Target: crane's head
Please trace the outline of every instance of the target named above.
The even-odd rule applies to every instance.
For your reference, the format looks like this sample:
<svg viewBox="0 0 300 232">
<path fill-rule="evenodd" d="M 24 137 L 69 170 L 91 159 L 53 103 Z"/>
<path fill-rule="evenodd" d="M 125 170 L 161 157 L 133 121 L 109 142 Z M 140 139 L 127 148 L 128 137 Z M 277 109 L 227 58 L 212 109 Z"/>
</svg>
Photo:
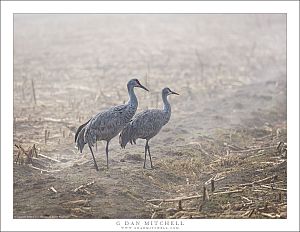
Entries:
<svg viewBox="0 0 300 232">
<path fill-rule="evenodd" d="M 167 96 L 172 94 L 179 95 L 179 94 L 171 90 L 167 87 L 162 90 L 162 94 Z"/>
<path fill-rule="evenodd" d="M 138 80 L 139 79 L 131 79 L 128 83 L 128 85 L 127 83 L 128 88 L 138 87 L 143 89 L 147 91 L 150 91 L 148 89 L 141 84 L 140 83 Z"/>
</svg>

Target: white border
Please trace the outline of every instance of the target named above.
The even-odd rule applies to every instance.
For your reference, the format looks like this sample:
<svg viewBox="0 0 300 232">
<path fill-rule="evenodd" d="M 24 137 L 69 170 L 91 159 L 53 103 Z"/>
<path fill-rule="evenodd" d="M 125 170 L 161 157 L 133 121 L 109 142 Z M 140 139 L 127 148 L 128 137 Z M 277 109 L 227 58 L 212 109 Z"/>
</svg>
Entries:
<svg viewBox="0 0 300 232">
<path fill-rule="evenodd" d="M 32 231 L 55 230 L 64 231 L 107 230 L 120 231 L 120 227 L 115 224 L 119 221 L 124 224 L 124 220 L 87 220 L 47 219 L 39 220 L 13 219 L 12 164 L 12 155 L 13 141 L 12 126 L 13 112 L 12 108 L 13 90 L 12 76 L 13 66 L 13 13 L 129 13 L 251 13 L 288 13 L 288 58 L 288 80 L 287 84 L 288 92 L 288 186 L 288 219 L 284 220 L 240 220 L 236 219 L 192 220 L 183 220 L 185 225 L 182 230 L 186 231 L 213 230 L 233 231 L 254 230 L 283 231 L 299 229 L 299 110 L 299 15 L 299 3 L 295 1 L 277 1 L 235 2 L 237 1 L 227 2 L 222 1 L 218 2 L 172 2 L 168 1 L 162 2 L 94 2 L 57 1 L 53 2 L 27 2 L 21 1 L 17 2 L 1 1 L 1 18 L 1 98 L 1 229 L 7 231 Z"/>
</svg>

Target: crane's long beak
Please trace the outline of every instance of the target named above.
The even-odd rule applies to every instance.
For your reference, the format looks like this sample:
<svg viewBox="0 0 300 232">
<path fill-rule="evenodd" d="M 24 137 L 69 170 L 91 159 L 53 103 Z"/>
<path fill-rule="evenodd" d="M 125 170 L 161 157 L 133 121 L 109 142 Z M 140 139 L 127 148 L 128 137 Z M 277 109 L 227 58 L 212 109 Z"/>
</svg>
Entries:
<svg viewBox="0 0 300 232">
<path fill-rule="evenodd" d="M 139 87 L 147 91 L 149 91 L 147 88 L 140 84 L 140 86 Z"/>
<path fill-rule="evenodd" d="M 171 91 L 171 94 L 179 95 L 181 95 L 173 91 Z"/>
</svg>

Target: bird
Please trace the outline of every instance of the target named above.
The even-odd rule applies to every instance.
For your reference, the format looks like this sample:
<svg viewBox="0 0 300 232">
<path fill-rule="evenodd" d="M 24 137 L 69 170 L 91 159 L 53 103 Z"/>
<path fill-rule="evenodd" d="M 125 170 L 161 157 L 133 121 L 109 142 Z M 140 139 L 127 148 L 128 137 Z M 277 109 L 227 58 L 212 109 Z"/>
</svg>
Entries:
<svg viewBox="0 0 300 232">
<path fill-rule="evenodd" d="M 127 88 L 129 96 L 129 101 L 125 104 L 113 107 L 105 111 L 101 112 L 97 114 L 91 118 L 86 122 L 78 127 L 75 136 L 75 142 L 81 154 L 86 143 L 88 144 L 94 163 L 96 170 L 99 171 L 99 169 L 92 148 L 94 144 L 98 141 L 102 140 L 106 141 L 106 164 L 108 169 L 108 148 L 110 140 L 119 134 L 119 133 L 130 121 L 135 114 L 138 106 L 138 101 L 136 96 L 134 92 L 135 87 L 141 88 L 147 91 L 150 91 L 145 87 L 136 79 L 131 79 L 127 84 Z"/>
<path fill-rule="evenodd" d="M 167 87 L 162 90 L 163 110 L 157 109 L 151 109 L 143 111 L 135 115 L 131 121 L 126 125 L 119 135 L 119 142 L 122 148 L 125 148 L 128 142 L 136 144 L 136 140 L 140 138 L 146 140 L 145 147 L 145 153 L 144 164 L 143 168 L 146 168 L 146 162 L 147 150 L 150 158 L 151 168 L 153 168 L 151 156 L 150 151 L 149 140 L 158 134 L 162 127 L 167 124 L 170 119 L 171 113 L 171 106 L 167 99 L 168 95 L 174 94 L 179 96 L 179 94 L 173 91 Z"/>
</svg>

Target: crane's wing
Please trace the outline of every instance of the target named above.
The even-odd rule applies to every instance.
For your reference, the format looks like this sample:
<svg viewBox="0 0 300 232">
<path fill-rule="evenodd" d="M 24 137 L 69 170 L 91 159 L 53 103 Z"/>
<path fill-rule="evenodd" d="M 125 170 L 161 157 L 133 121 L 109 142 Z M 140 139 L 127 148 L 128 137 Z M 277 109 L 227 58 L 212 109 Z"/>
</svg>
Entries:
<svg viewBox="0 0 300 232">
<path fill-rule="evenodd" d="M 125 105 L 121 105 L 113 107 L 108 110 L 110 112 L 123 112 L 128 106 L 126 103 Z"/>
<path fill-rule="evenodd" d="M 128 105 L 122 105 L 111 108 L 108 111 L 102 112 L 93 117 L 89 123 L 87 124 L 85 133 L 85 137 L 90 144 L 94 144 L 97 140 L 107 140 L 112 138 L 116 136 L 123 128 L 130 119 L 127 115 L 127 109 Z"/>
<path fill-rule="evenodd" d="M 163 114 L 161 110 L 153 109 L 151 110 L 147 110 L 140 113 L 135 116 L 130 124 L 131 124 L 131 135 L 133 140 L 134 140 L 138 138 L 142 138 L 151 137 L 157 134 L 164 124 L 163 123 Z"/>
<path fill-rule="evenodd" d="M 92 118 L 90 123 L 89 124 L 90 127 L 93 128 L 106 127 L 110 128 L 117 125 L 116 124 L 122 119 L 121 115 L 126 112 L 127 105 L 122 105 L 114 107 L 113 107 L 106 111 L 98 113 L 97 115 Z"/>
</svg>

